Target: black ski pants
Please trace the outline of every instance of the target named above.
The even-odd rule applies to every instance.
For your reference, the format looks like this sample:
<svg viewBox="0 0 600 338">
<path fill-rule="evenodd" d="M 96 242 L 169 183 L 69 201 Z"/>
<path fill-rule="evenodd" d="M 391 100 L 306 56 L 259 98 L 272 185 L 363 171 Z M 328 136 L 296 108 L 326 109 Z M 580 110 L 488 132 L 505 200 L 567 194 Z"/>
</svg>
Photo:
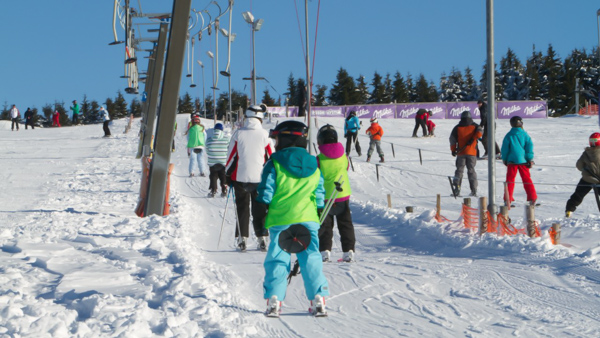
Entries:
<svg viewBox="0 0 600 338">
<path fill-rule="evenodd" d="M 483 146 L 484 150 L 484 155 L 487 155 L 488 153 L 488 130 L 487 125 L 483 125 L 482 142 L 481 142 Z M 501 153 L 500 149 L 497 142 L 495 142 L 495 153 L 496 155 Z"/>
<path fill-rule="evenodd" d="M 16 129 L 19 130 L 19 123 L 18 125 L 19 119 L 17 118 L 12 118 L 11 121 L 11 130 L 14 130 L 15 125 L 16 127 Z"/>
<path fill-rule="evenodd" d="M 258 183 L 246 183 L 234 181 L 233 185 L 238 218 L 242 237 L 249 237 L 249 229 L 250 213 L 252 213 L 254 232 L 257 237 L 268 236 L 268 231 L 264 227 L 267 211 L 267 205 L 256 201 Z M 236 226 L 236 237 L 240 237 L 238 231 Z"/>
<path fill-rule="evenodd" d="M 105 135 L 106 136 L 110 136 L 111 134 L 109 127 L 109 125 L 110 121 L 104 121 L 103 124 L 103 128 Z"/>
<path fill-rule="evenodd" d="M 219 187 L 218 181 L 220 181 L 220 186 L 223 193 L 227 193 L 227 188 L 225 184 L 225 174 L 226 170 L 224 165 L 220 164 L 216 164 L 208 168 L 210 172 L 209 177 L 210 182 L 209 189 L 212 193 L 216 193 L 218 190 L 218 185 Z"/>
<path fill-rule="evenodd" d="M 355 250 L 355 233 L 348 199 L 346 201 L 335 203 L 330 212 L 325 219 L 319 230 L 319 251 L 331 251 L 333 238 L 334 216 L 336 219 L 339 233 L 341 238 L 342 250 L 343 252 L 347 252 L 350 250 Z"/>
<path fill-rule="evenodd" d="M 26 119 L 25 124 L 25 129 L 28 129 L 28 126 L 31 126 L 32 130 L 33 130 L 35 126 L 34 127 L 33 120 L 31 119 Z"/>
<path fill-rule="evenodd" d="M 355 145 L 356 152 L 358 153 L 358 156 L 361 156 L 361 148 L 358 139 L 358 131 L 354 132 L 347 132 L 346 135 L 346 155 L 349 156 L 352 149 L 352 143 L 356 144 Z"/>
<path fill-rule="evenodd" d="M 423 132 L 423 136 L 428 136 L 427 127 L 425 120 L 420 118 L 415 118 L 415 125 L 412 136 L 416 138 L 419 127 L 421 127 Z"/>
<path fill-rule="evenodd" d="M 578 184 L 574 192 L 569 199 L 566 204 L 566 211 L 574 212 L 579 205 L 581 204 L 584 198 L 593 188 L 593 184 L 587 182 L 581 179 Z M 600 188 L 595 186 L 596 193 L 600 193 Z"/>
</svg>

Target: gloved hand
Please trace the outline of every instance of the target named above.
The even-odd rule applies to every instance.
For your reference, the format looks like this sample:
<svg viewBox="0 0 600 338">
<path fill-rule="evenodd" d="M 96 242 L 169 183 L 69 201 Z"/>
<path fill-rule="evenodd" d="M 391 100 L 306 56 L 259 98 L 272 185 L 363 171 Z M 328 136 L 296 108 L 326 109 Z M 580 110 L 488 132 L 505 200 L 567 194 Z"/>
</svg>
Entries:
<svg viewBox="0 0 600 338">
<path fill-rule="evenodd" d="M 529 168 L 530 168 L 535 164 L 534 161 L 529 161 L 526 163 L 526 167 Z"/>
<path fill-rule="evenodd" d="M 506 167 L 507 165 L 507 161 L 503 161 L 503 163 Z"/>
<path fill-rule="evenodd" d="M 453 157 L 456 157 L 458 153 L 458 151 L 457 150 L 453 150 L 451 153 Z"/>
<path fill-rule="evenodd" d="M 233 180 L 232 180 L 230 175 L 226 175 L 226 185 L 231 187 L 233 183 Z"/>
<path fill-rule="evenodd" d="M 324 210 L 323 208 L 318 208 L 317 211 L 319 217 L 320 217 Z"/>
<path fill-rule="evenodd" d="M 344 135 L 344 138 L 348 138 L 348 134 L 346 132 Z"/>
</svg>

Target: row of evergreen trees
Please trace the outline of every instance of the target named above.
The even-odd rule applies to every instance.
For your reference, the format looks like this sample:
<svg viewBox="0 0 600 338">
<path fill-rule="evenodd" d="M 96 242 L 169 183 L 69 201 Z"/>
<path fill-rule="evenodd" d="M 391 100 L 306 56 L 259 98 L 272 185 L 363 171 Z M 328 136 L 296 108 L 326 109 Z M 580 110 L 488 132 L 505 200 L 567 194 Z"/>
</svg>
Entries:
<svg viewBox="0 0 600 338">
<path fill-rule="evenodd" d="M 575 82 L 579 79 L 579 90 L 583 99 L 589 99 L 597 103 L 597 88 L 600 83 L 599 60 L 595 49 L 591 53 L 576 49 L 562 61 L 551 45 L 549 45 L 545 54 L 534 49 L 524 65 L 510 48 L 502 58 L 495 72 L 496 100 L 546 100 L 550 111 L 556 115 L 562 115 L 574 111 L 575 101 Z M 415 79 L 409 72 L 404 76 L 397 70 L 393 76 L 388 72 L 384 77 L 376 71 L 369 83 L 362 74 L 355 79 L 343 67 L 338 70 L 335 81 L 329 90 L 327 86 L 318 84 L 313 87 L 313 106 L 418 102 L 436 102 L 473 101 L 487 97 L 487 71 L 484 63 L 480 80 L 476 81 L 471 68 L 467 67 L 463 72 L 453 67 L 448 74 L 442 73 L 438 87 L 421 73 Z M 193 98 L 187 93 L 179 99 L 178 113 L 189 114 L 195 111 L 202 111 L 210 118 L 216 109 L 218 120 L 229 110 L 229 96 L 227 92 L 223 92 L 218 95 L 215 109 L 212 95 L 208 94 L 203 105 L 200 98 Z M 282 98 L 273 99 L 268 89 L 263 92 L 262 102 L 269 106 L 305 106 L 307 96 L 305 79 L 301 78 L 296 79 L 290 73 L 287 83 L 286 102 L 282 102 Z M 142 104 L 135 96 L 128 105 L 120 90 L 115 98 L 107 98 L 103 103 L 113 120 L 133 114 L 136 118 L 141 116 Z M 47 104 L 41 108 L 41 115 L 36 107 L 31 107 L 35 114 L 34 121 L 38 124 L 51 125 L 51 116 L 55 110 L 59 111 L 61 125 L 71 125 L 70 112 L 63 101 Z M 90 101 L 85 95 L 80 103 L 84 124 L 99 123 L 101 119 L 99 113 L 100 103 L 94 100 Z M 232 89 L 232 107 L 234 111 L 247 108 L 249 102 L 248 95 Z M 10 106 L 5 102 L 0 113 L 0 119 L 9 119 Z"/>
</svg>

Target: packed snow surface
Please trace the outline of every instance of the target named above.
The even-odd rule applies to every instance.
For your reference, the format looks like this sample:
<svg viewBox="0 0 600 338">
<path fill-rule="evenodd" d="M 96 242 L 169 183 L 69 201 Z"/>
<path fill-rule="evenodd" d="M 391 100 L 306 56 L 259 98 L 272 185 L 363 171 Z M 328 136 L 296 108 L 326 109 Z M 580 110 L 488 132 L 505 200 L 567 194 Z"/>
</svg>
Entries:
<svg viewBox="0 0 600 338">
<path fill-rule="evenodd" d="M 112 122 L 112 138 L 102 138 L 102 125 L 11 131 L 7 121 L 0 122 L 0 249 L 0 337 L 88 337 L 111 336 L 134 337 L 165 336 L 190 337 L 460 337 L 600 337 L 600 212 L 591 193 L 570 219 L 564 217 L 565 204 L 582 175 L 574 167 L 592 132 L 599 130 L 596 116 L 525 121 L 525 127 L 535 144 L 535 164 L 531 171 L 541 205 L 534 210 L 543 236 L 536 238 L 479 233 L 465 228 L 460 215 L 462 198 L 452 198 L 447 176 L 454 175 L 454 159 L 450 154 L 448 136 L 457 121 L 436 120 L 436 138 L 412 138 L 413 120 L 382 120 L 385 163 L 378 166 L 378 156 L 374 153 L 371 164 L 364 161 L 369 141 L 361 135 L 362 157 L 353 156 L 351 207 L 357 236 L 356 263 L 337 263 L 342 254 L 337 234 L 332 254 L 334 262 L 323 264 L 332 294 L 327 299 L 329 318 L 310 317 L 300 275 L 292 279 L 280 319 L 266 318 L 262 287 L 264 253 L 255 249 L 255 238 L 251 238 L 248 253 L 236 252 L 234 244 L 235 215 L 231 201 L 225 215 L 226 198 L 208 198 L 208 177 L 189 177 L 184 131 L 176 131 L 177 150 L 170 157 L 176 168 L 171 177 L 171 215 L 140 218 L 133 213 L 139 196 L 142 166 L 135 156 L 138 145 L 138 118 L 130 132 L 124 135 L 125 119 Z M 515 227 L 524 228 L 525 192 L 519 182 L 515 188 L 516 205 L 509 213 Z M 488 196 L 488 161 L 478 161 L 479 196 Z M 496 160 L 496 203 L 501 203 L 506 168 Z M 552 245 L 547 232 L 553 222 L 562 225 L 561 245 Z M 441 215 L 454 221 L 438 223 L 435 219 L 436 194 L 441 194 Z M 320 118 L 318 124 L 333 123 L 342 138 L 343 119 Z M 498 120 L 498 143 L 509 129 L 508 120 Z M 285 118 L 274 119 L 263 124 L 267 130 Z M 186 126 L 189 116 L 178 115 L 179 126 Z M 414 213 L 406 213 L 405 206 L 414 206 Z M 202 120 L 210 130 L 214 122 Z M 465 172 L 463 193 L 468 192 Z M 388 208 L 388 193 L 393 207 Z"/>
</svg>

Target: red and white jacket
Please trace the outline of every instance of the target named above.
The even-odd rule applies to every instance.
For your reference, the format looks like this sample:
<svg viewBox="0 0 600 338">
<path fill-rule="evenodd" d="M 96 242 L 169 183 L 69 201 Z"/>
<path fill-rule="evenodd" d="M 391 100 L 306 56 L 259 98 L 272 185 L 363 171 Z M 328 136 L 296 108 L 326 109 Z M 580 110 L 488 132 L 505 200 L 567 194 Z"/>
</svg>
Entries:
<svg viewBox="0 0 600 338">
<path fill-rule="evenodd" d="M 260 183 L 261 179 L 261 175 L 264 164 L 270 157 L 273 152 L 273 147 L 267 131 L 263 129 L 260 120 L 253 118 L 247 118 L 244 126 L 236 131 L 233 135 L 229 144 L 227 158 L 226 171 L 233 181 L 248 183 Z"/>
</svg>

